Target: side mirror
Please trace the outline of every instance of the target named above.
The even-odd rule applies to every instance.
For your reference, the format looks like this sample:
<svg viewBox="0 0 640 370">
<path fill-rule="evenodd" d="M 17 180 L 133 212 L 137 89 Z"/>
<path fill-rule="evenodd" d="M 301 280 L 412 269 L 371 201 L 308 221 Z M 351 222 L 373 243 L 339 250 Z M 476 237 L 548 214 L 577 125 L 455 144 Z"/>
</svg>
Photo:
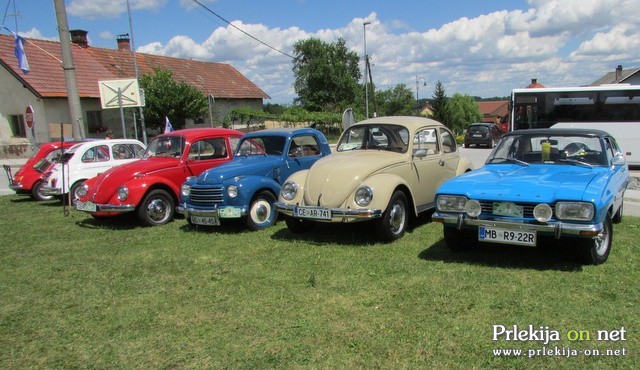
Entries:
<svg viewBox="0 0 640 370">
<path fill-rule="evenodd" d="M 617 152 L 612 161 L 612 164 L 615 166 L 622 166 L 626 164 L 626 158 L 621 154 L 623 153 Z"/>
<path fill-rule="evenodd" d="M 418 149 L 413 153 L 413 157 L 422 158 L 426 157 L 427 155 L 427 150 L 425 149 Z"/>
</svg>

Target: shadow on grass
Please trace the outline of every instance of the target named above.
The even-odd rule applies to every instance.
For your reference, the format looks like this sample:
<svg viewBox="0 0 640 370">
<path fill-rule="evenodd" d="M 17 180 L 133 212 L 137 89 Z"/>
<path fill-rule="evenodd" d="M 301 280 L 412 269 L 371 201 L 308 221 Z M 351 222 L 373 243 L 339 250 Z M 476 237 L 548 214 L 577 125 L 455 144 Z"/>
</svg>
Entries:
<svg viewBox="0 0 640 370">
<path fill-rule="evenodd" d="M 77 221 L 76 223 L 79 227 L 91 229 L 99 229 L 122 230 L 131 230 L 137 228 L 143 227 L 132 214 L 124 214 L 119 216 L 107 217 L 102 217 L 96 218 L 92 217 L 88 217 L 82 220 Z M 71 212 L 78 212 L 80 211 L 71 210 Z"/>
<path fill-rule="evenodd" d="M 375 229 L 376 225 L 371 221 L 365 221 L 363 222 L 339 223 L 327 223 L 319 222 L 315 223 L 312 229 L 308 231 L 300 233 L 295 233 L 285 227 L 275 232 L 271 237 L 276 240 L 295 240 L 317 245 L 329 244 L 333 244 L 349 246 L 370 246 L 378 244 L 385 244 L 378 236 Z M 431 222 L 431 214 L 434 212 L 425 212 L 411 219 L 404 235 L 409 234 L 421 226 Z M 278 222 L 285 223 L 284 218 Z"/>
<path fill-rule="evenodd" d="M 447 263 L 460 263 L 507 268 L 521 269 L 571 271 L 582 271 L 582 264 L 575 261 L 567 249 L 561 251 L 561 247 L 555 248 L 550 246 L 549 248 L 532 247 L 485 243 L 480 243 L 472 250 L 464 252 L 454 252 L 449 250 L 442 238 L 441 240 L 419 253 L 418 258 L 430 261 L 439 261 Z"/>
<path fill-rule="evenodd" d="M 179 228 L 180 231 L 185 232 L 198 232 L 208 234 L 229 234 L 252 233 L 252 231 L 247 228 L 242 220 L 228 219 L 221 221 L 221 225 L 217 226 L 208 226 L 191 224 L 184 220 L 184 216 L 182 219 L 174 220 L 174 222 L 181 222 L 183 223 Z"/>
</svg>

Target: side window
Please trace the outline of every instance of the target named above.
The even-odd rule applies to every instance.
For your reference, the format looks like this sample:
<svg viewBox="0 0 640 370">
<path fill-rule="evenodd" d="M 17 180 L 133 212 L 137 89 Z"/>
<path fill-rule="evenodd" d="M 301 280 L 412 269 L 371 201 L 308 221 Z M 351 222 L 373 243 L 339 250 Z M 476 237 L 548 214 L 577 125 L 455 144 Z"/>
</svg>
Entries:
<svg viewBox="0 0 640 370">
<path fill-rule="evenodd" d="M 431 155 L 435 154 L 439 152 L 439 146 L 437 141 L 436 130 L 435 128 L 431 128 L 427 129 L 424 129 L 417 132 L 414 138 L 414 153 L 418 150 L 423 149 L 427 151 L 427 155 Z"/>
<path fill-rule="evenodd" d="M 102 145 L 95 148 L 96 152 L 96 156 L 97 160 L 95 161 L 100 162 L 109 161 L 110 157 L 109 147 L 105 145 Z"/>
<path fill-rule="evenodd" d="M 83 155 L 81 159 L 83 163 L 99 162 L 108 161 L 110 157 L 109 150 L 108 146 L 104 145 L 94 147 L 87 150 Z"/>
<path fill-rule="evenodd" d="M 134 154 L 134 157 L 137 158 L 142 158 L 145 152 L 145 147 L 144 147 L 139 144 L 127 144 L 128 147 L 130 147 Z"/>
<path fill-rule="evenodd" d="M 320 154 L 320 149 L 315 137 L 311 135 L 305 135 L 301 136 L 292 137 L 291 141 L 288 156 L 294 158 L 299 157 L 314 156 Z"/>
<path fill-rule="evenodd" d="M 45 157 L 47 161 L 54 162 L 58 161 L 61 155 L 62 151 L 61 149 L 55 149 L 46 155 L 46 157 Z"/>
<path fill-rule="evenodd" d="M 443 149 L 443 153 L 449 153 L 456 152 L 457 147 L 455 139 L 451 133 L 447 130 L 443 129 L 441 129 L 442 143 Z"/>
<path fill-rule="evenodd" d="M 210 138 L 195 142 L 190 148 L 188 158 L 192 160 L 207 160 L 219 158 L 226 158 L 227 154 L 226 150 L 225 139 L 223 138 Z"/>
<path fill-rule="evenodd" d="M 131 159 L 135 158 L 135 154 L 133 150 L 133 148 L 128 145 L 124 144 L 117 144 L 112 146 L 112 154 L 113 158 L 117 160 L 124 159 Z"/>
</svg>

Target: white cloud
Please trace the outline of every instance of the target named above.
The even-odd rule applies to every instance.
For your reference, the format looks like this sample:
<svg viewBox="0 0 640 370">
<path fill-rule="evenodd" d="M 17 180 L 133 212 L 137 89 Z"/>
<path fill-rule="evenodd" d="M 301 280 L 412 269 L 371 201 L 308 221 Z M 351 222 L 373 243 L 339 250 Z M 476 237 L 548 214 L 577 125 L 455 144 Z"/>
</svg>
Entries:
<svg viewBox="0 0 640 370">
<path fill-rule="evenodd" d="M 420 96 L 430 95 L 436 81 L 441 80 L 449 93 L 459 92 L 482 96 L 507 96 L 512 88 L 526 86 L 534 77 L 547 86 L 580 85 L 590 83 L 619 64 L 640 65 L 640 0 L 530 0 L 528 9 L 498 11 L 469 18 L 464 17 L 432 29 L 397 32 L 410 29 L 400 19 L 385 20 L 373 12 L 364 17 L 357 17 L 343 27 L 332 29 L 322 29 L 311 33 L 296 27 L 282 29 L 236 21 L 232 24 L 274 48 L 290 55 L 296 41 L 312 37 L 331 43 L 343 37 L 348 47 L 363 56 L 363 21 L 372 23 L 366 27 L 367 51 L 373 63 L 372 74 L 377 87 L 384 89 L 403 83 L 410 87 L 415 86 L 415 76 L 425 77 L 430 87 L 421 87 Z M 175 36 L 165 43 L 155 42 L 140 47 L 139 51 L 172 56 L 230 63 L 278 101 L 290 102 L 294 98 L 292 64 L 290 58 L 249 37 L 231 26 L 215 28 L 205 40 L 197 41 L 187 36 Z M 70 4 L 103 9 L 113 0 L 73 0 Z M 165 0 L 136 1 L 137 6 L 149 9 L 163 5 Z"/>
</svg>

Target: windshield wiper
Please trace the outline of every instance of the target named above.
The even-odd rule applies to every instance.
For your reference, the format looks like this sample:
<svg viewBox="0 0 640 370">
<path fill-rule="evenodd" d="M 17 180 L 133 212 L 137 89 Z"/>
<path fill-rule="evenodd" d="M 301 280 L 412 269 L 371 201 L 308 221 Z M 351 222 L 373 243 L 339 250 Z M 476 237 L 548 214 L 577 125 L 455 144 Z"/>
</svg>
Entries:
<svg viewBox="0 0 640 370">
<path fill-rule="evenodd" d="M 517 164 L 528 167 L 529 165 L 529 163 L 519 160 L 515 158 L 509 157 L 494 157 L 487 163 L 492 163 L 495 161 L 503 161 L 511 163 Z"/>
<path fill-rule="evenodd" d="M 592 165 L 586 162 L 585 162 L 570 158 L 559 158 L 561 159 L 557 159 L 556 162 L 560 162 L 567 163 L 575 165 L 580 165 L 590 168 L 594 167 Z"/>
</svg>

